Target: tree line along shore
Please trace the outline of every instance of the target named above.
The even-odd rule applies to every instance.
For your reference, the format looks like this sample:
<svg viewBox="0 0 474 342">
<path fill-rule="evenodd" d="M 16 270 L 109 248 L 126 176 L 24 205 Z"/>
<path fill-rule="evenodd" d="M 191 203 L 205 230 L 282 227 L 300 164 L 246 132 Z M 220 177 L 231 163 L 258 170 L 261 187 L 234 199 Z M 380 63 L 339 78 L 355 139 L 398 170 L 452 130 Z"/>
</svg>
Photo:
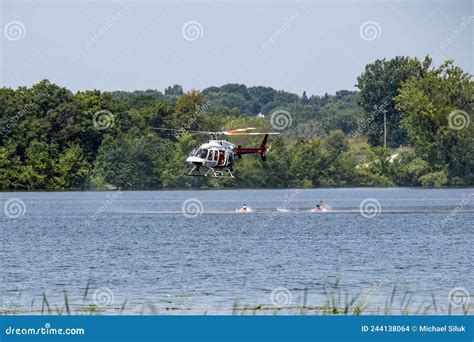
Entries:
<svg viewBox="0 0 474 342">
<path fill-rule="evenodd" d="M 240 84 L 229 84 L 184 92 L 181 86 L 173 85 L 163 91 L 102 91 L 94 90 L 73 92 L 44 79 L 30 87 L 0 88 L 0 190 L 137 189 L 252 187 L 266 188 L 368 186 L 470 186 L 474 184 L 474 136 L 472 118 L 474 87 L 471 76 L 449 60 L 436 67 L 429 56 L 422 59 L 399 56 L 390 59 L 377 60 L 365 67 L 356 81 L 357 91 L 340 90 L 333 95 L 299 95 L 263 86 L 248 87 Z M 235 163 L 236 180 L 187 176 L 186 157 L 191 150 L 207 140 L 209 136 L 192 134 L 187 131 L 220 131 L 248 127 L 282 133 L 270 137 L 266 163 L 256 155 L 245 156 Z M 231 141 L 241 146 L 259 146 L 259 138 L 232 137 Z M 178 131 L 156 131 L 155 127 L 173 129 Z"/>
</svg>

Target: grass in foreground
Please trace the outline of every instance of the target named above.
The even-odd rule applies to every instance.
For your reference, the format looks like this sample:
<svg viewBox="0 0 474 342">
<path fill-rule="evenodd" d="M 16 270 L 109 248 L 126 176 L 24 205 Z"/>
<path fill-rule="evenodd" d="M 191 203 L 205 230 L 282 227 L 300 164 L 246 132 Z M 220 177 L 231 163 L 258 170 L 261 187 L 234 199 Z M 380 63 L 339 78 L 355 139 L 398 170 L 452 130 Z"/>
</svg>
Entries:
<svg viewBox="0 0 474 342">
<path fill-rule="evenodd" d="M 325 293 L 324 304 L 308 304 L 308 291 L 304 290 L 302 300 L 300 304 L 291 303 L 278 307 L 266 304 L 242 305 L 235 301 L 232 308 L 219 308 L 220 314 L 245 315 L 381 315 L 470 315 L 473 311 L 473 306 L 468 303 L 460 306 L 455 306 L 450 303 L 443 305 L 439 303 L 436 296 L 432 294 L 430 300 L 416 300 L 412 291 L 402 290 L 396 285 L 392 288 L 389 295 L 384 298 L 385 302 L 383 306 L 374 303 L 382 297 L 379 293 L 380 287 L 373 287 L 356 295 L 351 295 L 340 286 L 340 279 L 337 279 Z M 81 303 L 72 303 L 65 290 L 63 303 L 51 305 L 45 293 L 43 293 L 40 307 L 36 306 L 34 298 L 29 309 L 19 308 L 0 310 L 0 315 L 23 315 L 27 314 L 48 315 L 120 315 L 124 314 L 131 315 L 154 315 L 199 314 L 206 315 L 209 311 L 205 309 L 200 312 L 188 305 L 175 305 L 171 302 L 167 302 L 167 306 L 158 308 L 154 305 L 142 303 L 138 305 L 129 303 L 125 299 L 120 306 L 114 305 L 98 305 L 89 299 L 90 281 L 85 288 Z M 176 297 L 186 297 L 190 305 L 193 295 L 178 295 Z"/>
</svg>

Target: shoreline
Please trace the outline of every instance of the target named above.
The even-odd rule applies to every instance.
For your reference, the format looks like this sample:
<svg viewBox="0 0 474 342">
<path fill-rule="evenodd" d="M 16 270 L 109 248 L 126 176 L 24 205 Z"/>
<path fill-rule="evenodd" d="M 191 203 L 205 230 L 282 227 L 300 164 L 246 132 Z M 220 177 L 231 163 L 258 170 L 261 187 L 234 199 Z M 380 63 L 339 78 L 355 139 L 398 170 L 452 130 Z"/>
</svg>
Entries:
<svg viewBox="0 0 474 342">
<path fill-rule="evenodd" d="M 228 191 L 251 190 L 319 190 L 327 190 L 350 189 L 358 189 L 362 190 L 371 189 L 402 189 L 425 190 L 435 190 L 458 189 L 474 189 L 474 185 L 468 186 L 454 186 L 434 187 L 412 186 L 388 186 L 384 187 L 380 186 L 375 187 L 367 186 L 339 187 L 329 187 L 307 188 L 261 188 L 244 188 L 246 187 L 238 188 L 229 187 L 209 188 L 179 188 L 165 189 L 161 188 L 155 189 L 119 189 L 121 188 L 113 189 L 75 189 L 53 190 L 0 190 L 0 193 L 52 193 L 56 192 L 58 193 L 79 192 L 83 193 L 90 192 L 115 192 L 119 191 L 124 192 L 166 192 L 199 191 Z"/>
</svg>

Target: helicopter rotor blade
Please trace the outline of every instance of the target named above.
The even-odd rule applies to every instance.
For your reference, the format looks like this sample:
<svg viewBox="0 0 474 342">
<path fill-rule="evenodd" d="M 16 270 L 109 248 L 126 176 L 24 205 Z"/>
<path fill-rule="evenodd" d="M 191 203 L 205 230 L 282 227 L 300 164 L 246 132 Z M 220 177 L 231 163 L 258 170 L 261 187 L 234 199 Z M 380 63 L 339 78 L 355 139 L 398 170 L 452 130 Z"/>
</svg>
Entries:
<svg viewBox="0 0 474 342">
<path fill-rule="evenodd" d="M 150 127 L 150 129 L 155 130 L 170 131 L 188 133 L 197 133 L 210 135 L 218 133 L 221 133 L 219 132 L 200 131 L 194 131 L 183 129 L 162 128 L 157 127 Z"/>
<path fill-rule="evenodd" d="M 277 135 L 281 133 L 275 132 L 220 132 L 225 135 L 236 136 L 248 136 L 265 135 Z"/>
<path fill-rule="evenodd" d="M 242 128 L 226 131 L 224 132 L 244 132 L 249 130 L 253 130 L 257 129 L 253 127 L 249 127 L 247 128 Z"/>
<path fill-rule="evenodd" d="M 177 132 L 194 133 L 210 135 L 218 136 L 216 135 L 239 136 L 244 136 L 269 135 L 277 135 L 281 133 L 275 132 L 246 132 L 249 130 L 253 130 L 257 128 L 250 127 L 232 130 L 219 132 L 199 131 L 193 131 L 182 129 L 163 128 L 155 127 L 151 127 L 149 128 L 155 130 L 172 131 Z"/>
</svg>

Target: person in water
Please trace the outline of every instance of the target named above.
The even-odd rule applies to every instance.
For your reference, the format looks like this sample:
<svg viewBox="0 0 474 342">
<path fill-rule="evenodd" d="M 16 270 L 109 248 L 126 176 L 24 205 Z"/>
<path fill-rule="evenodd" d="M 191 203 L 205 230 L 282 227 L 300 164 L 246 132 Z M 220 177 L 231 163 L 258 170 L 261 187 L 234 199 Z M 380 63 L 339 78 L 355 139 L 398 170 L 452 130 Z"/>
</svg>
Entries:
<svg viewBox="0 0 474 342">
<path fill-rule="evenodd" d="M 242 208 L 239 210 L 243 211 L 247 211 L 247 207 L 246 203 L 244 203 Z"/>
<path fill-rule="evenodd" d="M 321 199 L 319 203 L 319 204 L 316 205 L 315 210 L 318 211 L 322 211 L 326 207 L 323 201 Z"/>
</svg>

